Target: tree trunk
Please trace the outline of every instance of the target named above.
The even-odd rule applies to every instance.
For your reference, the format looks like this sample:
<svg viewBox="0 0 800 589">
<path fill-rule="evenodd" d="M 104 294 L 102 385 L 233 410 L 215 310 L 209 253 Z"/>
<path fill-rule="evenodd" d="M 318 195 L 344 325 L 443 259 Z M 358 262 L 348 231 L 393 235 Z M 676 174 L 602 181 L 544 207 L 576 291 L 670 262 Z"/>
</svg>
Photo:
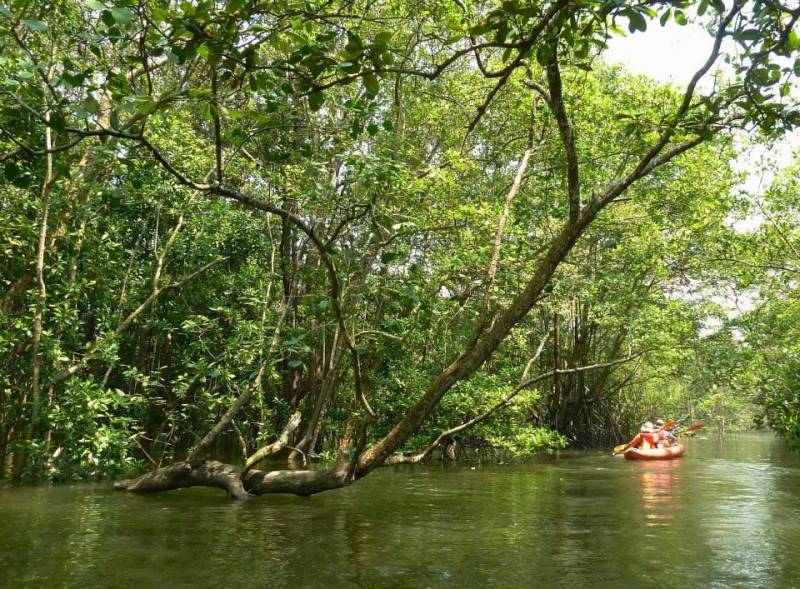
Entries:
<svg viewBox="0 0 800 589">
<path fill-rule="evenodd" d="M 248 496 L 241 481 L 233 466 L 215 461 L 203 461 L 201 462 L 181 462 L 157 469 L 135 479 L 120 481 L 114 484 L 114 489 L 135 492 L 147 493 L 199 486 L 206 486 L 219 488 L 227 491 L 230 496 L 237 499 L 243 499 Z"/>
<path fill-rule="evenodd" d="M 41 204 L 42 208 L 37 252 L 36 271 L 36 278 L 38 285 L 38 291 L 33 330 L 33 365 L 31 403 L 29 431 L 29 439 L 33 440 L 37 430 L 41 397 L 41 372 L 42 362 L 40 346 L 43 329 L 43 319 L 46 301 L 46 286 L 44 273 L 48 228 L 48 220 L 50 201 L 50 187 L 53 181 L 53 157 L 50 151 L 52 142 L 51 127 L 45 127 L 46 172 L 41 191 Z M 45 122 L 49 121 L 50 115 L 49 110 L 45 115 Z"/>
</svg>

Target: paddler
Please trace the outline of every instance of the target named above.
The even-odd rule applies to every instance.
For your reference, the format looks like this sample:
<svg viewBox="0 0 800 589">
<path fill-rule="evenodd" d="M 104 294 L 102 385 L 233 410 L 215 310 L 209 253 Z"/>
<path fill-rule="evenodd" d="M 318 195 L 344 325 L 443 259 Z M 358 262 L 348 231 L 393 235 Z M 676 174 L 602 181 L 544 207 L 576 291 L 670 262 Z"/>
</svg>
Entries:
<svg viewBox="0 0 800 589">
<path fill-rule="evenodd" d="M 664 428 L 666 422 L 662 419 L 657 419 L 655 424 L 656 428 L 656 446 L 659 448 L 669 448 L 673 443 L 675 439 L 675 435 L 671 431 Z"/>
<path fill-rule="evenodd" d="M 639 432 L 628 444 L 628 448 L 634 448 L 649 449 L 657 447 L 657 433 L 652 422 L 648 421 L 642 425 Z"/>
</svg>

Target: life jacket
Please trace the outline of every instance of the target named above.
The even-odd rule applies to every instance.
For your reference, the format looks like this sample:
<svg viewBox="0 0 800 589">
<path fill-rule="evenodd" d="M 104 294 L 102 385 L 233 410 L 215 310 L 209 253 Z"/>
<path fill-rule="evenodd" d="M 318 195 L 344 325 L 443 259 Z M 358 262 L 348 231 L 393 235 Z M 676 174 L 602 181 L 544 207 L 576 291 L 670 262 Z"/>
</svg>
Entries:
<svg viewBox="0 0 800 589">
<path fill-rule="evenodd" d="M 642 440 L 641 447 L 643 449 L 648 449 L 655 448 L 657 445 L 659 436 L 659 432 L 642 432 L 640 435 Z"/>
</svg>

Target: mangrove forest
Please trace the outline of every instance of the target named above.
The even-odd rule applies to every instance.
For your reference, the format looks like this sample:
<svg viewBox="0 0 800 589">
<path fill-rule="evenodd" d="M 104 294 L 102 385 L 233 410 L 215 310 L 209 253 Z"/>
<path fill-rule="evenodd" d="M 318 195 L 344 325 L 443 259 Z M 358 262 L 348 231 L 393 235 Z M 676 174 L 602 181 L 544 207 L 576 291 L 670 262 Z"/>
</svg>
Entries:
<svg viewBox="0 0 800 589">
<path fill-rule="evenodd" d="M 0 9 L 0 477 L 25 482 L 93 480 L 133 493 L 196 486 L 219 487 L 235 498 L 279 492 L 305 496 L 351 486 L 383 466 L 487 459 L 509 461 L 581 448 L 612 448 L 658 417 L 704 424 L 704 436 L 771 427 L 790 447 L 800 442 L 800 206 L 796 161 L 774 156 L 797 145 L 800 6 L 776 0 L 378 1 L 354 0 L 5 0 Z M 690 30 L 703 36 L 702 49 L 685 80 L 666 82 L 606 58 L 616 42 L 680 37 Z"/>
</svg>

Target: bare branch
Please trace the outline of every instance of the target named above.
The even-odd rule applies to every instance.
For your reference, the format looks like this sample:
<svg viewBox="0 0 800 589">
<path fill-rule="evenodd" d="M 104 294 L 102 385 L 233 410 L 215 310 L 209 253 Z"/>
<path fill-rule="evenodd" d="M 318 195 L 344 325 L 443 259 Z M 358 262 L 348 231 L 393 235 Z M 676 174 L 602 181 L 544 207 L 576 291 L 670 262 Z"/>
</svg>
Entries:
<svg viewBox="0 0 800 589">
<path fill-rule="evenodd" d="M 481 310 L 475 329 L 473 339 L 477 339 L 483 331 L 487 321 L 491 297 L 491 291 L 496 277 L 503 239 L 514 200 L 519 192 L 523 178 L 532 154 L 532 147 L 528 147 L 524 153 L 516 172 L 515 178 L 505 200 L 504 207 L 499 217 L 494 239 L 492 255 L 486 270 L 483 298 Z"/>
<path fill-rule="evenodd" d="M 212 65 L 211 78 L 212 103 L 211 111 L 213 123 L 214 137 L 216 172 L 216 180 L 220 185 L 223 181 L 222 147 L 220 117 L 219 114 L 219 102 L 217 76 L 217 70 L 215 65 Z"/>
<path fill-rule="evenodd" d="M 630 173 L 629 177 L 635 179 L 644 175 L 651 162 L 666 146 L 675 132 L 677 125 L 688 111 L 692 101 L 696 87 L 700 80 L 708 71 L 720 55 L 722 41 L 726 34 L 728 26 L 734 17 L 740 12 L 742 5 L 736 0 L 728 13 L 722 20 L 716 33 L 711 53 L 704 64 L 693 75 L 688 85 L 681 103 L 671 122 L 662 134 L 656 143 L 640 161 L 636 168 Z"/>
<path fill-rule="evenodd" d="M 44 270 L 47 245 L 48 223 L 50 200 L 50 189 L 54 181 L 52 152 L 46 155 L 46 171 L 41 190 L 41 213 L 37 251 L 36 266 L 36 277 L 38 285 L 38 293 L 35 311 L 33 331 L 33 353 L 31 410 L 29 428 L 29 439 L 33 439 L 36 432 L 41 394 L 41 372 L 42 358 L 40 352 L 40 347 L 43 329 L 43 320 L 47 293 Z M 49 125 L 45 130 L 45 151 L 49 151 L 52 146 L 52 134 Z M 50 113 L 49 109 L 45 114 L 45 120 L 49 123 Z"/>
<path fill-rule="evenodd" d="M 579 167 L 574 135 L 564 104 L 562 90 L 562 81 L 557 59 L 555 54 L 546 67 L 550 99 L 548 103 L 556 119 L 560 135 L 566 151 L 567 159 L 567 173 L 569 200 L 569 220 L 572 224 L 576 223 L 580 214 L 581 206 Z"/>
<path fill-rule="evenodd" d="M 253 454 L 247 458 L 242 473 L 243 476 L 256 465 L 268 457 L 275 454 L 284 448 L 288 448 L 290 435 L 295 431 L 300 424 L 302 414 L 298 411 L 293 414 L 276 441 L 259 449 Z M 297 450 L 299 452 L 305 456 L 301 451 Z"/>
</svg>

